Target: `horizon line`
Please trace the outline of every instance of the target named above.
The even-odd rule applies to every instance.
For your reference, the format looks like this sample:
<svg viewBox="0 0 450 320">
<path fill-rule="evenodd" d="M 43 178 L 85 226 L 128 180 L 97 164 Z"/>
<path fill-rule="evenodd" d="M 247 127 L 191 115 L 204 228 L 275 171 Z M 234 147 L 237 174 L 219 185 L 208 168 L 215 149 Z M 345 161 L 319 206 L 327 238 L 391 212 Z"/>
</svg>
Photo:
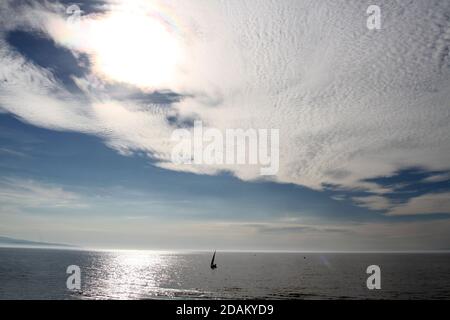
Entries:
<svg viewBox="0 0 450 320">
<path fill-rule="evenodd" d="M 330 254 L 388 254 L 406 254 L 404 253 L 414 254 L 450 253 L 450 250 L 380 250 L 286 250 L 264 249 L 194 249 L 143 249 L 115 248 L 98 248 L 75 246 L 64 246 L 26 245 L 0 244 L 0 249 L 42 249 L 66 251 L 83 251 L 106 252 L 150 252 L 163 254 L 186 253 L 209 253 L 214 251 L 226 253 L 286 253 L 309 254 L 327 253 Z"/>
</svg>

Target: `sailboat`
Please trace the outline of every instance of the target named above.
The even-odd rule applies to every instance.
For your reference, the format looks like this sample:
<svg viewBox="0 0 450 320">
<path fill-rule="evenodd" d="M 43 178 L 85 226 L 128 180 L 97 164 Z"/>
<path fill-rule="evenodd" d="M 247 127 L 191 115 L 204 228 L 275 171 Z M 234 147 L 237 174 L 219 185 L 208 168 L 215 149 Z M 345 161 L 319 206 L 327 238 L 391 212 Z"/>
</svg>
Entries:
<svg viewBox="0 0 450 320">
<path fill-rule="evenodd" d="M 217 268 L 217 265 L 214 263 L 215 259 L 216 252 L 215 250 L 211 261 L 210 268 L 214 270 L 215 269 Z"/>
</svg>

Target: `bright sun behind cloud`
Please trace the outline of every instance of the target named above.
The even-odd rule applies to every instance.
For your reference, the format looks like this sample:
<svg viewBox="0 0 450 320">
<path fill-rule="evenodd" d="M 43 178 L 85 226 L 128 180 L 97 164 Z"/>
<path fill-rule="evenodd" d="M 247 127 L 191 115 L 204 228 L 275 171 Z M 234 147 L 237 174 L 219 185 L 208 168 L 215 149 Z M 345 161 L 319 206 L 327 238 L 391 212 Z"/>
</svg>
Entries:
<svg viewBox="0 0 450 320">
<path fill-rule="evenodd" d="M 157 19 L 145 15 L 137 16 L 125 13 L 115 13 L 104 19 L 99 21 L 93 30 L 92 39 L 95 52 L 94 63 L 96 71 L 113 80 L 124 82 L 144 88 L 155 88 L 169 83 L 175 73 L 180 53 L 180 48 L 177 38 Z"/>
<path fill-rule="evenodd" d="M 134 85 L 145 90 L 152 90 L 165 87 L 173 81 L 178 66 L 182 55 L 182 49 L 181 42 L 177 34 L 172 30 L 170 25 L 156 13 L 145 11 L 136 13 L 136 10 L 116 10 L 108 14 L 80 20 L 69 25 L 65 20 L 54 34 L 60 41 L 81 52 L 89 54 L 90 55 L 94 73 L 107 81 L 115 81 Z"/>
</svg>

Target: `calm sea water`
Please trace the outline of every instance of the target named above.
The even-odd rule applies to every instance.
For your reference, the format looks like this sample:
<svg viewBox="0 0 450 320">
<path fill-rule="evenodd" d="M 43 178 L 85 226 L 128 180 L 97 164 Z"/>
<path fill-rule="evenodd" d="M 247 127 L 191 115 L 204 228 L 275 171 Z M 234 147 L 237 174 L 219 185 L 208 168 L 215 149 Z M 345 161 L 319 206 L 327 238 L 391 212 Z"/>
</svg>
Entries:
<svg viewBox="0 0 450 320">
<path fill-rule="evenodd" d="M 218 269 L 212 271 L 209 267 L 211 253 L 168 253 L 119 251 L 110 252 L 36 249 L 0 248 L 0 299 L 244 299 L 251 298 L 274 299 L 450 299 L 450 254 L 354 254 L 335 253 L 331 254 L 317 253 L 313 254 L 291 253 L 218 253 L 216 261 Z M 66 289 L 66 268 L 70 265 L 77 265 L 81 268 L 82 292 L 74 293 Z M 373 264 L 380 265 L 382 274 L 382 290 L 368 290 L 366 286 L 366 267 Z"/>
</svg>

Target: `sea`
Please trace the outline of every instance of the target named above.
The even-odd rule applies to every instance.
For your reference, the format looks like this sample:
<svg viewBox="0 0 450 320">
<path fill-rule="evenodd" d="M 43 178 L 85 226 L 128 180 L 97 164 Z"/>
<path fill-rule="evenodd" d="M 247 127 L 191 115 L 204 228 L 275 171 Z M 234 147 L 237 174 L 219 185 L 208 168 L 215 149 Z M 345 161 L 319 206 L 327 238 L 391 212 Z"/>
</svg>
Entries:
<svg viewBox="0 0 450 320">
<path fill-rule="evenodd" d="M 172 252 L 111 250 L 107 251 L 22 248 L 0 248 L 0 300 L 19 299 L 59 300 L 76 299 L 118 299 L 122 300 L 153 299 L 450 299 L 450 253 L 318 253 L 244 252 L 217 252 L 215 261 L 217 269 L 210 269 L 212 252 Z M 373 265 L 380 267 L 380 289 L 368 290 L 367 279 L 372 275 L 367 273 L 367 268 Z M 80 290 L 67 287 L 68 278 L 74 274 L 67 273 L 69 266 L 78 266 L 80 271 Z"/>
</svg>

